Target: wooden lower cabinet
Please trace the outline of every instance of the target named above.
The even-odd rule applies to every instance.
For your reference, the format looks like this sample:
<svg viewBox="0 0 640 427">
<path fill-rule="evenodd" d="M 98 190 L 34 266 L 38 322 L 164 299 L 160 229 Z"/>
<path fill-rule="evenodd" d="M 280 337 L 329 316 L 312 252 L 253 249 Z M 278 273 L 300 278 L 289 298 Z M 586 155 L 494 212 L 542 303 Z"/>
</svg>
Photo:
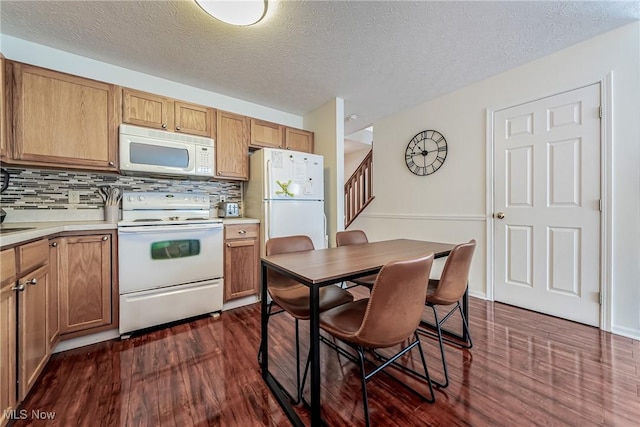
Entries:
<svg viewBox="0 0 640 427">
<path fill-rule="evenodd" d="M 17 297 L 15 288 L 16 284 L 15 254 L 14 249 L 8 249 L 0 252 L 0 371 L 0 426 L 4 426 L 8 421 L 9 412 L 17 407 L 16 383 L 16 342 L 16 320 Z"/>
<path fill-rule="evenodd" d="M 114 236 L 112 232 L 104 233 L 61 237 L 57 239 L 57 283 L 59 290 L 59 299 L 60 319 L 59 332 L 62 335 L 82 331 L 92 330 L 96 328 L 113 324 L 113 317 L 112 257 L 112 248 Z"/>
<path fill-rule="evenodd" d="M 49 266 L 45 265 L 26 275 L 18 281 L 19 292 L 18 297 L 19 363 L 19 382 L 18 393 L 19 401 L 23 399 L 35 382 L 48 360 L 50 353 L 49 341 L 47 331 L 47 291 L 49 276 Z"/>
<path fill-rule="evenodd" d="M 225 226 L 224 275 L 224 301 L 226 302 L 233 299 L 253 295 L 259 294 L 259 255 L 260 251 L 259 242 L 259 224 L 235 224 Z"/>
<path fill-rule="evenodd" d="M 59 239 L 53 239 L 49 241 L 49 261 L 50 275 L 47 290 L 47 334 L 50 348 L 53 349 L 57 343 L 59 336 L 60 327 L 59 318 L 59 301 L 58 278 L 58 255 Z"/>
</svg>

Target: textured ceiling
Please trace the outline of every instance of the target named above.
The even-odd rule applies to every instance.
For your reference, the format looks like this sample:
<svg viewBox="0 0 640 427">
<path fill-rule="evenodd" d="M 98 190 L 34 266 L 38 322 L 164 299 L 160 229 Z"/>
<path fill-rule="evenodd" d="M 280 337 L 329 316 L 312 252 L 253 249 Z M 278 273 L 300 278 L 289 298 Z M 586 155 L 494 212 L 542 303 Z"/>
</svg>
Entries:
<svg viewBox="0 0 640 427">
<path fill-rule="evenodd" d="M 271 1 L 267 19 L 252 27 L 232 27 L 209 17 L 192 1 L 2 1 L 0 5 L 2 33 L 26 40 L 299 115 L 310 112 L 336 96 L 345 99 L 345 115 L 358 114 L 358 119 L 345 122 L 345 134 L 362 129 L 378 119 L 587 39 L 640 18 L 640 2 L 586 1 L 433 2 L 381 1 Z"/>
</svg>

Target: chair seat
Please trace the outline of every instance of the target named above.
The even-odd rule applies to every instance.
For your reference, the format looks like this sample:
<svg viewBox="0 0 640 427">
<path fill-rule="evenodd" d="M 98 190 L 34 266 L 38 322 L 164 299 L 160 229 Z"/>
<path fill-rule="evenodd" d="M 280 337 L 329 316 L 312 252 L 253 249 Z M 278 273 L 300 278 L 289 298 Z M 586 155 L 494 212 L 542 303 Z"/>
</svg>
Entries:
<svg viewBox="0 0 640 427">
<path fill-rule="evenodd" d="M 285 288 L 269 288 L 269 292 L 273 300 L 286 311 L 296 318 L 302 320 L 308 320 L 310 317 L 310 311 L 309 288 L 300 284 L 297 286 L 292 286 Z M 319 294 L 319 310 L 322 312 L 330 309 L 353 301 L 353 295 L 347 291 L 336 286 L 329 285 L 320 289 Z"/>
<path fill-rule="evenodd" d="M 351 342 L 355 341 L 355 334 L 361 326 L 365 315 L 369 298 L 364 298 L 335 308 L 320 314 L 320 328 L 340 339 Z"/>
<path fill-rule="evenodd" d="M 429 281 L 425 303 L 428 305 L 451 305 L 456 303 L 460 299 L 451 299 L 456 297 L 450 297 L 441 292 L 437 296 L 435 293 L 439 285 L 440 281 L 439 279 L 429 279 Z"/>
</svg>

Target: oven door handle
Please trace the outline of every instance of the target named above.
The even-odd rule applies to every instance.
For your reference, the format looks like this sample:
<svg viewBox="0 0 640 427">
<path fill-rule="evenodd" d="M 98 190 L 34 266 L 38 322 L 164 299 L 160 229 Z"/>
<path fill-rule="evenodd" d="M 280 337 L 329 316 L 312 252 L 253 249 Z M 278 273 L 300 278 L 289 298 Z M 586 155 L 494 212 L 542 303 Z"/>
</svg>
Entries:
<svg viewBox="0 0 640 427">
<path fill-rule="evenodd" d="M 164 232 L 177 232 L 192 231 L 222 229 L 224 224 L 218 223 L 214 224 L 190 224 L 169 226 L 171 225 L 163 226 L 143 226 L 121 227 L 118 228 L 118 233 L 122 234 L 145 233 L 153 233 L 161 231 Z"/>
</svg>

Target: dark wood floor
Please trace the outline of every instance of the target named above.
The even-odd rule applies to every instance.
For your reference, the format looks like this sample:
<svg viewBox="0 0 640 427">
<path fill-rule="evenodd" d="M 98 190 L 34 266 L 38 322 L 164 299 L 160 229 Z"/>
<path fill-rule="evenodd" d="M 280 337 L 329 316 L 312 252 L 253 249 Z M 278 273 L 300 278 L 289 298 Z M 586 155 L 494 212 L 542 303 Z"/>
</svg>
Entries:
<svg viewBox="0 0 640 427">
<path fill-rule="evenodd" d="M 446 390 L 436 390 L 436 404 L 427 403 L 386 375 L 377 376 L 368 384 L 372 425 L 387 426 L 515 426 L 538 425 L 567 426 L 640 426 L 640 342 L 602 332 L 597 329 L 511 307 L 472 298 L 470 302 L 471 326 L 474 348 L 468 352 L 449 346 L 446 351 L 450 369 L 451 384 Z M 260 331 L 259 304 L 222 313 L 221 319 L 204 318 L 134 337 L 126 341 L 114 340 L 54 355 L 22 407 L 30 414 L 32 410 L 56 412 L 54 421 L 39 421 L 32 418 L 16 422 L 15 426 L 35 425 L 84 426 L 281 426 L 289 423 L 261 379 L 256 357 Z M 323 345 L 322 353 L 323 415 L 330 426 L 364 425 L 358 368 Z M 295 374 L 293 346 L 293 321 L 285 313 L 271 318 L 270 347 L 274 374 L 292 389 Z M 439 375 L 437 342 L 426 337 L 423 342 L 432 376 Z M 302 419 L 309 421 L 305 409 L 299 409 Z"/>
</svg>

